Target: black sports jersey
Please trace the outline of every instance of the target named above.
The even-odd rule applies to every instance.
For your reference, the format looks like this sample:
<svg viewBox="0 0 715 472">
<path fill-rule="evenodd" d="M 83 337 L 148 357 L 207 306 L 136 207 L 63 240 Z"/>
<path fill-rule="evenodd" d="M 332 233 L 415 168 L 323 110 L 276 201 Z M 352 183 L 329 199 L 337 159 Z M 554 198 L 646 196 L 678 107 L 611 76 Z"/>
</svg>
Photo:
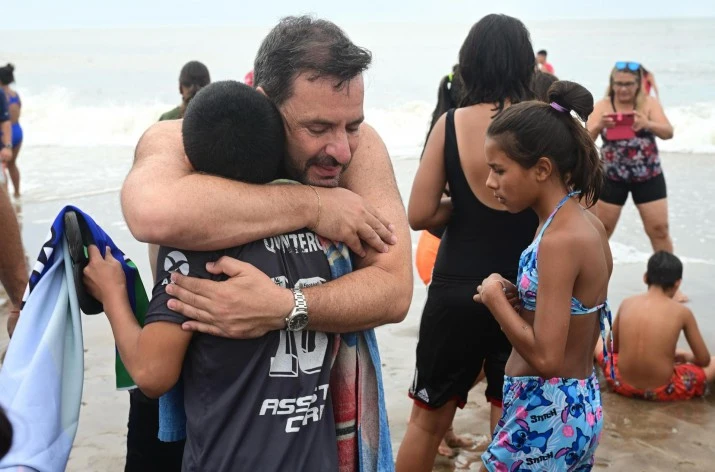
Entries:
<svg viewBox="0 0 715 472">
<path fill-rule="evenodd" d="M 183 464 L 184 471 L 334 471 L 338 469 L 335 425 L 329 389 L 330 366 L 336 335 L 313 331 L 291 332 L 282 330 L 271 332 L 257 339 L 235 340 L 197 333 L 193 337 L 186 354 L 182 372 L 187 420 L 187 436 Z M 186 275 L 221 281 L 228 277 L 209 274 L 204 265 L 225 255 L 253 264 L 283 287 L 305 287 L 321 284 L 330 279 L 330 269 L 321 244 L 315 234 L 306 229 L 221 251 L 200 252 L 161 247 L 159 252 L 157 281 L 145 323 L 163 321 L 181 324 L 188 319 L 167 308 L 166 303 L 171 298 L 165 291 L 171 272 L 178 271 Z"/>
</svg>

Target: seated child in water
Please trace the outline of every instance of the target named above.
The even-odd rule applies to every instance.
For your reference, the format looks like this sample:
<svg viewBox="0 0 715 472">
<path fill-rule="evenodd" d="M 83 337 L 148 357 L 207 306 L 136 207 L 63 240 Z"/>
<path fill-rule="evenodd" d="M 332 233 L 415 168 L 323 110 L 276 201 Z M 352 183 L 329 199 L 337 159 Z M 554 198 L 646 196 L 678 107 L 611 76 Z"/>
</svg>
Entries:
<svg viewBox="0 0 715 472">
<path fill-rule="evenodd" d="M 622 303 L 614 323 L 614 341 L 613 350 L 615 378 L 611 377 L 611 364 L 605 360 L 599 345 L 594 354 L 603 368 L 606 379 L 612 390 L 624 396 L 659 401 L 683 400 L 704 395 L 707 386 L 715 377 L 715 364 L 703 339 L 694 316 L 690 309 L 672 299 L 681 284 L 683 266 L 681 262 L 675 255 L 660 250 L 649 259 L 644 280 L 648 287 L 648 292 L 627 298 Z M 682 351 L 675 349 L 682 330 L 692 351 Z"/>
</svg>

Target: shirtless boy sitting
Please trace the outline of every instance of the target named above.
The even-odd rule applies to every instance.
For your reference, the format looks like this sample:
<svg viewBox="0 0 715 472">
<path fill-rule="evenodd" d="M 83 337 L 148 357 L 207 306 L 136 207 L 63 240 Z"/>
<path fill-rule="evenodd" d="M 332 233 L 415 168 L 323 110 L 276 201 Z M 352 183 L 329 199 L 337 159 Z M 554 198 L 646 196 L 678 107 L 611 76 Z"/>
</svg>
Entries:
<svg viewBox="0 0 715 472">
<path fill-rule="evenodd" d="M 611 364 L 604 358 L 600 341 L 595 351 L 596 358 L 604 370 L 604 375 L 612 390 L 624 396 L 659 401 L 685 400 L 705 394 L 707 384 L 712 382 L 715 377 L 715 357 L 711 357 L 703 339 L 694 316 L 690 309 L 672 299 L 681 283 L 683 269 L 681 261 L 674 255 L 660 250 L 649 259 L 644 281 L 649 286 L 646 293 L 629 297 L 621 303 L 613 328 L 614 346 L 615 379 L 611 379 Z M 680 351 L 675 348 L 682 330 L 692 351 Z"/>
</svg>

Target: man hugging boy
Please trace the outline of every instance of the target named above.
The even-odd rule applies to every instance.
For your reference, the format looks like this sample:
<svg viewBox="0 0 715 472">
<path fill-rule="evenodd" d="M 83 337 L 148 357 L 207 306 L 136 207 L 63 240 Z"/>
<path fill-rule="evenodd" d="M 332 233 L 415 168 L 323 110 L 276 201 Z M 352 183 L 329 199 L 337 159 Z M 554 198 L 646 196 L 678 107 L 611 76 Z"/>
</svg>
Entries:
<svg viewBox="0 0 715 472">
<path fill-rule="evenodd" d="M 132 314 L 126 295 L 124 275 L 118 262 L 109 253 L 104 260 L 96 247 L 90 246 L 90 263 L 85 271 L 85 283 L 91 294 L 103 303 L 123 362 L 139 388 L 150 397 L 159 397 L 173 387 L 181 376 L 183 381 L 187 436 L 183 460 L 183 470 L 231 471 L 236 469 L 269 471 L 298 470 L 325 471 L 338 469 L 337 440 L 329 383 L 332 354 L 338 343 L 336 335 L 306 330 L 307 316 L 300 317 L 301 288 L 323 283 L 331 279 L 330 267 L 318 237 L 306 228 L 288 234 L 218 251 L 190 251 L 167 247 L 159 248 L 158 271 L 144 327 L 140 327 Z M 216 82 L 201 90 L 188 106 L 183 125 L 184 146 L 189 161 L 196 170 L 249 183 L 262 184 L 275 180 L 283 168 L 285 139 L 282 117 L 268 98 L 248 86 L 234 82 Z M 214 275 L 206 267 L 224 255 L 245 262 L 244 271 L 260 271 L 273 280 L 276 286 L 293 289 L 296 307 L 286 318 L 286 326 L 254 339 L 236 340 L 182 330 L 181 324 L 189 319 L 168 308 L 175 300 L 167 292 L 173 272 L 216 281 L 227 280 L 227 275 Z"/>
</svg>

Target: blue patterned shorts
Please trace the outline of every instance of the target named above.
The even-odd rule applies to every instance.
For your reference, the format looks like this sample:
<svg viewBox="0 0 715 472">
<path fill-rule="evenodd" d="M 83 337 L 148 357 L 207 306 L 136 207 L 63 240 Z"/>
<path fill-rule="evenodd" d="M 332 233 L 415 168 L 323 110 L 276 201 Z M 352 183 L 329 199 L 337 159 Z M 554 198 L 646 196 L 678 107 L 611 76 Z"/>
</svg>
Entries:
<svg viewBox="0 0 715 472">
<path fill-rule="evenodd" d="M 603 416 L 599 384 L 593 373 L 588 379 L 558 378 L 546 379 L 531 376 L 515 377 L 505 376 L 502 416 L 495 429 L 492 442 L 482 456 L 483 463 L 489 472 L 551 471 L 578 472 L 591 470 L 594 462 L 594 454 L 599 441 L 603 424 Z"/>
</svg>

